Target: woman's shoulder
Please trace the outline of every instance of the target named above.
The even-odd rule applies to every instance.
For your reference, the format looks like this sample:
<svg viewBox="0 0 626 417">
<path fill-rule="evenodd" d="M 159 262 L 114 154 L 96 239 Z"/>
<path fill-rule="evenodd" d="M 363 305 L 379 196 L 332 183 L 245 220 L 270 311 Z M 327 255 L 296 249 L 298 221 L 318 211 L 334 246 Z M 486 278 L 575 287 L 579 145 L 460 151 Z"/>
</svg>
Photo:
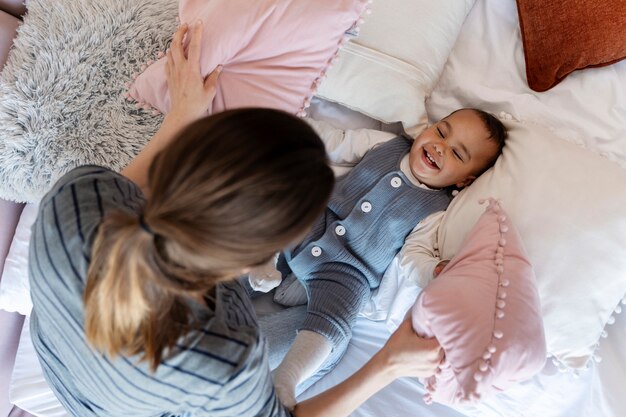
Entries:
<svg viewBox="0 0 626 417">
<path fill-rule="evenodd" d="M 40 201 L 38 215 L 34 226 L 42 225 L 86 237 L 101 221 L 107 210 L 116 209 L 138 212 L 146 201 L 138 186 L 125 177 L 105 167 L 89 165 L 78 167 L 63 175 Z"/>
<path fill-rule="evenodd" d="M 49 201 L 54 199 L 59 196 L 66 196 L 71 194 L 92 195 L 96 196 L 104 192 L 108 192 L 112 191 L 124 194 L 124 189 L 133 191 L 133 194 L 143 197 L 139 188 L 132 181 L 120 174 L 106 167 L 94 165 L 84 165 L 73 169 L 61 176 L 41 200 L 40 206 L 46 205 Z"/>
<path fill-rule="evenodd" d="M 40 275 L 49 279 L 49 274 L 60 275 L 59 279 L 77 278 L 79 282 L 83 281 L 90 257 L 92 242 L 98 227 L 107 211 L 111 209 L 117 209 L 138 212 L 145 201 L 138 187 L 124 177 L 107 168 L 96 166 L 82 166 L 72 170 L 60 178 L 40 202 L 37 217 L 32 227 L 30 246 L 31 260 L 30 271 L 34 278 Z"/>
</svg>

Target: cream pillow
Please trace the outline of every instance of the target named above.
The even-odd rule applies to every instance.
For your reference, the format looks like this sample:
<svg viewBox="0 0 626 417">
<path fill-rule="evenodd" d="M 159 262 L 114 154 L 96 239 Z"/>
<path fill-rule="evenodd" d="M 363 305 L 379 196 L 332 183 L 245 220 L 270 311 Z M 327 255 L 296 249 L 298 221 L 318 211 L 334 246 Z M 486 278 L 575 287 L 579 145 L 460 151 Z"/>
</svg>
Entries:
<svg viewBox="0 0 626 417">
<path fill-rule="evenodd" d="M 385 0 L 375 2 L 371 5 L 372 14 L 366 17 L 357 37 L 344 46 L 332 68 L 327 71 L 327 78 L 321 85 L 317 95 L 328 100 L 339 103 L 386 123 L 401 121 L 406 129 L 411 132 L 418 131 L 427 124 L 424 102 L 437 81 L 464 21 L 475 0 Z"/>
<path fill-rule="evenodd" d="M 583 368 L 594 351 L 603 330 L 626 291 L 626 171 L 614 163 L 588 150 L 556 137 L 550 130 L 537 125 L 506 121 L 510 136 L 502 154 L 494 167 L 484 174 L 470 187 L 460 193 L 449 206 L 439 230 L 439 246 L 442 259 L 451 259 L 459 250 L 463 240 L 483 212 L 476 200 L 493 196 L 502 200 L 504 207 L 517 227 L 536 273 L 548 352 L 569 367 Z"/>
</svg>

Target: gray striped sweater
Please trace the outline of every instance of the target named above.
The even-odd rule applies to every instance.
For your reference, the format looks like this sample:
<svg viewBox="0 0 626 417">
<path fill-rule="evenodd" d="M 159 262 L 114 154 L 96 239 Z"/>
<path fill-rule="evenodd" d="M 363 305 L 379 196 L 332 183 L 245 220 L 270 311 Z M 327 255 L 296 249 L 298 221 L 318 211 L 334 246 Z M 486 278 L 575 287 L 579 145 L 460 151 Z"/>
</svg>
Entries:
<svg viewBox="0 0 626 417">
<path fill-rule="evenodd" d="M 145 200 L 136 185 L 124 177 L 104 168 L 88 166 L 78 168 L 65 175 L 42 200 L 38 216 L 33 228 L 30 246 L 30 279 L 34 306 L 31 318 L 32 340 L 47 380 L 60 401 L 71 415 L 80 417 L 101 416 L 114 417 L 137 416 L 269 416 L 287 416 L 291 414 L 280 404 L 274 390 L 267 361 L 266 343 L 259 333 L 255 314 L 244 289 L 236 282 L 221 285 L 217 288 L 215 310 L 195 304 L 190 305 L 203 324 L 201 328 L 182 338 L 153 374 L 137 357 L 109 358 L 94 351 L 86 343 L 83 327 L 84 315 L 82 298 L 94 235 L 107 210 L 119 209 L 138 214 Z"/>
</svg>

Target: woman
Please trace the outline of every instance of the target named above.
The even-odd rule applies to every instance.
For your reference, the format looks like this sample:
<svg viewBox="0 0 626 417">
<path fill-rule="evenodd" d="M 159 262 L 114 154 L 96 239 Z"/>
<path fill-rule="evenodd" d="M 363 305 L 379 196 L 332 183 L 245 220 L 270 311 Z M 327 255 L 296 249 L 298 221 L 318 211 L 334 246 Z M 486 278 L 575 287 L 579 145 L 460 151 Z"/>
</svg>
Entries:
<svg viewBox="0 0 626 417">
<path fill-rule="evenodd" d="M 186 57 L 183 46 L 187 25 L 176 32 L 168 56 L 168 82 L 173 106 L 156 135 L 121 175 L 100 167 L 80 167 L 65 175 L 42 200 L 31 240 L 32 338 L 47 380 L 67 410 L 74 416 L 285 416 L 291 414 L 276 398 L 267 362 L 267 346 L 244 288 L 235 279 L 252 267 L 266 262 L 275 252 L 301 236 L 324 207 L 334 182 L 321 141 L 305 123 L 281 112 L 258 109 L 241 109 L 203 118 L 212 102 L 220 67 L 204 80 L 199 71 L 201 24 L 194 27 Z M 343 416 L 396 377 L 405 375 L 424 376 L 432 374 L 441 357 L 436 341 L 418 339 L 407 322 L 366 366 L 341 385 L 296 406 L 294 416 Z"/>
</svg>

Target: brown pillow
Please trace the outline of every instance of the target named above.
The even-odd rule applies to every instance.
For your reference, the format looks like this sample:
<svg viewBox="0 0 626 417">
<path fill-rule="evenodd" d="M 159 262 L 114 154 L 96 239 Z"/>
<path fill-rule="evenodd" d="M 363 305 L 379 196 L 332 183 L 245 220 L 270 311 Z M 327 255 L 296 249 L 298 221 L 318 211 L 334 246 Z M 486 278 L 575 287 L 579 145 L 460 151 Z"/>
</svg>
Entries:
<svg viewBox="0 0 626 417">
<path fill-rule="evenodd" d="M 524 49 L 528 85 L 535 91 L 546 91 L 557 84 L 573 71 L 584 68 L 605 66 L 626 58 L 626 0 L 577 0 L 559 1 L 537 0 L 517 0 L 518 11 Z"/>
</svg>

